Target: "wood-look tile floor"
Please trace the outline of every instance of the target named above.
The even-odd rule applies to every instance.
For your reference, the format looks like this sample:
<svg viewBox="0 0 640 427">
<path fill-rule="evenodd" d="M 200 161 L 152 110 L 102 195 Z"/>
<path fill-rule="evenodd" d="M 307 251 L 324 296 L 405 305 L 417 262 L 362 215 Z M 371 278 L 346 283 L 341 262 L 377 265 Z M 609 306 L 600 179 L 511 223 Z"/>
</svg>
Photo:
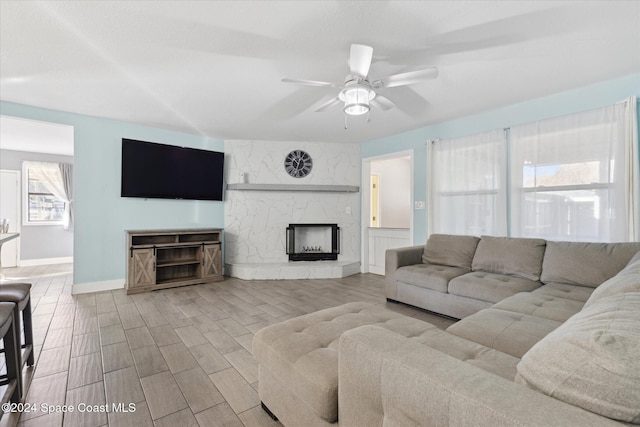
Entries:
<svg viewBox="0 0 640 427">
<path fill-rule="evenodd" d="M 129 296 L 122 290 L 72 296 L 72 264 L 4 269 L 3 283 L 23 281 L 33 283 L 31 291 L 36 363 L 35 369 L 29 372 L 30 384 L 26 402 L 35 405 L 37 411 L 4 415 L 0 425 L 36 426 L 158 426 L 280 426 L 261 409 L 257 391 L 258 377 L 257 364 L 250 351 L 254 333 L 268 325 L 304 314 L 354 301 L 367 301 L 422 319 L 442 328 L 452 325 L 452 320 L 399 304 L 388 304 L 383 296 L 384 277 L 370 274 L 360 274 L 341 279 L 327 279 L 272 281 L 246 281 L 230 278 L 216 284 L 196 285 Z M 135 412 L 103 412 L 105 406 L 111 408 L 114 403 Z M 59 412 L 63 405 L 73 405 L 75 412 Z M 43 410 L 43 405 L 53 408 L 50 414 Z M 82 406 L 97 410 L 78 410 Z"/>
</svg>

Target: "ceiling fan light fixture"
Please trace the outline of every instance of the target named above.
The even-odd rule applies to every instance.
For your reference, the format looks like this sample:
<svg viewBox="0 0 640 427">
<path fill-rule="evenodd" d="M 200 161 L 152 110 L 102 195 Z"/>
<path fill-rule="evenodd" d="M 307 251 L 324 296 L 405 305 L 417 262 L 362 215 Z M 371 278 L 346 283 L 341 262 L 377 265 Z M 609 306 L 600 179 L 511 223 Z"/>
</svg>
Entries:
<svg viewBox="0 0 640 427">
<path fill-rule="evenodd" d="M 357 116 L 365 114 L 370 110 L 370 105 L 369 107 L 368 101 L 365 105 L 365 103 L 359 104 L 351 104 L 345 103 L 344 112 L 349 115 Z"/>
<path fill-rule="evenodd" d="M 370 102 L 375 96 L 375 92 L 369 87 L 359 83 L 357 84 L 353 84 L 347 87 L 340 92 L 339 97 L 344 103 L 343 111 L 347 114 L 356 116 L 366 114 L 370 109 Z"/>
</svg>

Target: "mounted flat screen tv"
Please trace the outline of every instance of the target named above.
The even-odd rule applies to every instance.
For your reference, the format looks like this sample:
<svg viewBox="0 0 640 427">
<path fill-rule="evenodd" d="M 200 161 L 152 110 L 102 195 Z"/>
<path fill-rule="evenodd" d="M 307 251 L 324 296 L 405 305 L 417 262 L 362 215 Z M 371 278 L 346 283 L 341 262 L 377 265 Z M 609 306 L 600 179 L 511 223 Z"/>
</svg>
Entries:
<svg viewBox="0 0 640 427">
<path fill-rule="evenodd" d="M 212 151 L 147 142 L 122 138 L 122 147 L 121 197 L 128 197 L 202 200 L 222 200 L 223 194 L 223 183 L 224 153 Z"/>
</svg>

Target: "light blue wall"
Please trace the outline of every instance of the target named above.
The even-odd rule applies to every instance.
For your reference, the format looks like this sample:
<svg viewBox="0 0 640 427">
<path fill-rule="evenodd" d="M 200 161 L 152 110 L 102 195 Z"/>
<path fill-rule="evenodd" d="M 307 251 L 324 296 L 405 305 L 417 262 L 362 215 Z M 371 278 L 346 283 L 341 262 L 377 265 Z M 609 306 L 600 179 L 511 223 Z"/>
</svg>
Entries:
<svg viewBox="0 0 640 427">
<path fill-rule="evenodd" d="M 388 137 L 366 142 L 361 145 L 361 158 L 374 157 L 412 149 L 415 150 L 414 187 L 414 201 L 426 201 L 427 175 L 426 142 L 432 139 L 454 138 L 490 130 L 497 129 L 597 108 L 613 104 L 630 96 L 640 97 L 640 73 L 600 83 L 577 89 L 539 98 L 466 117 L 441 123 Z M 426 210 L 414 210 L 414 241 L 416 245 L 426 242 Z"/>
<path fill-rule="evenodd" d="M 121 138 L 126 138 L 219 151 L 224 151 L 224 141 L 200 136 L 170 131 L 116 121 L 50 110 L 0 101 L 0 114 L 74 126 L 74 188 L 75 210 L 74 245 L 74 284 L 124 279 L 126 263 L 125 229 L 138 229 L 224 227 L 224 202 L 120 198 L 121 149 Z"/>
</svg>

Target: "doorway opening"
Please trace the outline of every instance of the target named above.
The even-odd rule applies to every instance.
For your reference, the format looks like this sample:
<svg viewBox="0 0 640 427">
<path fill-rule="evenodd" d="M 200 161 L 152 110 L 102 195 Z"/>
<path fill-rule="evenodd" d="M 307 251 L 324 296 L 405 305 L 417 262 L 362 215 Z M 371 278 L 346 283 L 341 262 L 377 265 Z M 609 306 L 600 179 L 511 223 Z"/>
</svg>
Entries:
<svg viewBox="0 0 640 427">
<path fill-rule="evenodd" d="M 411 158 L 408 154 L 398 157 L 373 160 L 370 163 L 371 200 L 370 212 L 371 216 L 370 227 L 375 228 L 400 228 L 409 229 L 411 225 L 411 184 L 412 180 L 411 167 Z"/>
<path fill-rule="evenodd" d="M 362 216 L 362 272 L 369 272 L 379 274 L 384 274 L 384 253 L 389 249 L 411 245 L 413 241 L 413 150 L 383 156 L 363 159 L 362 168 L 362 182 L 369 185 L 363 185 Z"/>
<path fill-rule="evenodd" d="M 9 225 L 7 230 L 11 233 L 17 233 L 18 237 L 2 247 L 2 266 L 5 271 L 12 267 L 26 267 L 38 265 L 63 264 L 73 263 L 73 228 L 65 226 L 57 213 L 66 202 L 58 200 L 61 196 L 52 194 L 64 191 L 72 201 L 72 167 L 73 161 L 74 139 L 74 126 L 2 115 L 0 121 L 0 185 L 2 189 L 2 202 L 0 206 L 0 218 L 6 218 Z M 66 189 L 52 191 L 52 183 L 44 183 L 53 178 L 48 175 L 46 179 L 34 172 L 46 165 L 53 165 L 58 172 L 58 165 L 65 165 L 66 177 Z"/>
</svg>

